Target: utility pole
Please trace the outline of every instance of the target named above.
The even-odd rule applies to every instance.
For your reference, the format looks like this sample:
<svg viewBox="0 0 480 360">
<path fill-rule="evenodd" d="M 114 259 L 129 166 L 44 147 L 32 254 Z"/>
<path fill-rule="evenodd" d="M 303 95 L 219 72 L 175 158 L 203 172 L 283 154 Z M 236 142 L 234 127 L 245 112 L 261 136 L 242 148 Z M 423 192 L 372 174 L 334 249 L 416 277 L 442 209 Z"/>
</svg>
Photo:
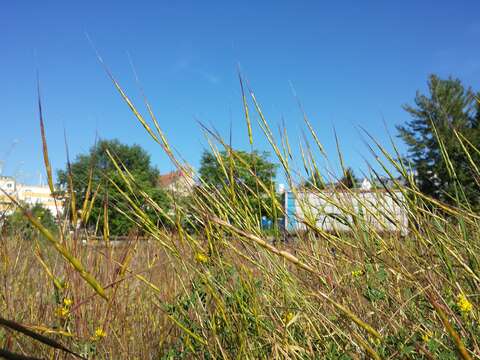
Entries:
<svg viewBox="0 0 480 360">
<path fill-rule="evenodd" d="M 4 153 L 3 158 L 0 158 L 0 175 L 2 175 L 4 166 L 6 161 L 13 151 L 15 147 L 18 143 L 19 141 L 18 139 L 14 139 L 11 144 L 7 151 Z"/>
</svg>

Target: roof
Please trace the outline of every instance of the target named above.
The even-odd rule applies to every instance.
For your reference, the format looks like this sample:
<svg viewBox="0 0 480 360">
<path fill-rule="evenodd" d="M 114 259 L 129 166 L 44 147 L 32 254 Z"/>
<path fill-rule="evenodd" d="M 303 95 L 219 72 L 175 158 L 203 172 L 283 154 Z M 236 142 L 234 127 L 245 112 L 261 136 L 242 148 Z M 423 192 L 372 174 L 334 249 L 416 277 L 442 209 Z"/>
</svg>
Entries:
<svg viewBox="0 0 480 360">
<path fill-rule="evenodd" d="M 157 182 L 158 186 L 163 187 L 167 187 L 172 184 L 176 182 L 180 179 L 186 175 L 180 170 L 176 171 L 175 171 L 162 175 L 159 176 Z"/>
</svg>

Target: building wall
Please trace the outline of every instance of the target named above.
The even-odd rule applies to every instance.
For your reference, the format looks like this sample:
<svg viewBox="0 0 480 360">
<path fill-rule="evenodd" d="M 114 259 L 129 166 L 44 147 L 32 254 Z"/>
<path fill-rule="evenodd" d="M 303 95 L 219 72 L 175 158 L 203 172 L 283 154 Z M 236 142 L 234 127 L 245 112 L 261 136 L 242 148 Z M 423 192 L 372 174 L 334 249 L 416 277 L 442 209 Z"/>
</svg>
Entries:
<svg viewBox="0 0 480 360">
<path fill-rule="evenodd" d="M 0 219 L 3 215 L 7 215 L 10 214 L 13 210 L 13 205 L 9 198 L 6 196 L 2 194 L 0 194 Z"/>
<path fill-rule="evenodd" d="M 408 219 L 405 207 L 403 206 L 405 201 L 403 193 L 399 191 L 388 192 L 375 190 L 369 191 L 354 190 L 349 191 L 299 192 L 295 194 L 287 191 L 285 199 L 286 221 L 285 226 L 288 231 L 305 231 L 308 224 L 327 231 L 351 231 L 355 227 L 353 218 L 361 219 L 361 223 L 380 232 L 398 232 L 404 234 L 408 233 Z"/>
<path fill-rule="evenodd" d="M 7 215 L 11 213 L 14 209 L 13 204 L 11 200 L 8 196 L 9 195 L 15 196 L 16 184 L 15 180 L 10 177 L 0 176 L 0 217 L 3 215 Z M 7 193 L 8 195 L 4 194 Z"/>
<path fill-rule="evenodd" d="M 3 190 L 8 193 L 11 194 L 15 191 L 16 185 L 16 183 L 14 179 L 10 177 L 0 176 L 0 189 Z"/>
<path fill-rule="evenodd" d="M 48 186 L 34 186 L 19 184 L 13 178 L 9 177 L 0 176 L 0 188 L 10 195 L 16 200 L 20 202 L 23 202 L 31 206 L 39 203 L 51 211 L 53 215 L 56 215 L 63 212 L 63 202 L 58 200 L 56 204 L 54 198 L 52 197 Z M 8 214 L 14 211 L 14 204 L 9 197 L 0 190 L 0 215 L 3 213 Z"/>
<path fill-rule="evenodd" d="M 185 196 L 189 195 L 193 190 L 194 185 L 195 185 L 194 181 L 190 179 L 185 177 L 178 178 L 178 179 L 164 188 L 168 191 L 170 191 L 176 193 L 180 195 Z"/>
<path fill-rule="evenodd" d="M 18 185 L 17 195 L 19 200 L 26 203 L 30 205 L 40 204 L 49 210 L 55 216 L 58 214 L 63 212 L 63 206 L 61 201 L 56 201 L 51 195 L 50 188 L 47 186 L 42 186 Z"/>
</svg>

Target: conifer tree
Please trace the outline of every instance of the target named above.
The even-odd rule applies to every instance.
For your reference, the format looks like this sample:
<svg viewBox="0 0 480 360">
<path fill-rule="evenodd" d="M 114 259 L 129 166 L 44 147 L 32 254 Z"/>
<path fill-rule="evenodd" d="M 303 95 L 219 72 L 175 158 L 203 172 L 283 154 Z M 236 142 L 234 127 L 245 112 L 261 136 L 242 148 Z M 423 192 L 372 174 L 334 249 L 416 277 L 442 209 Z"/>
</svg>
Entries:
<svg viewBox="0 0 480 360">
<path fill-rule="evenodd" d="M 479 205 L 478 181 L 467 154 L 463 149 L 460 142 L 456 136 L 454 130 L 462 135 L 477 147 L 480 146 L 480 107 L 474 92 L 471 88 L 465 88 L 459 79 L 450 78 L 442 79 L 435 75 L 431 75 L 428 81 L 428 95 L 417 92 L 413 105 L 405 105 L 404 109 L 413 117 L 403 126 L 398 126 L 399 136 L 404 140 L 408 147 L 408 157 L 416 173 L 417 183 L 421 191 L 428 195 L 446 202 L 451 202 L 455 199 L 467 200 L 473 205 Z M 480 158 L 477 152 L 470 148 L 469 155 L 476 163 L 480 165 Z M 448 161 L 445 154 L 447 154 L 452 166 L 448 166 Z"/>
</svg>

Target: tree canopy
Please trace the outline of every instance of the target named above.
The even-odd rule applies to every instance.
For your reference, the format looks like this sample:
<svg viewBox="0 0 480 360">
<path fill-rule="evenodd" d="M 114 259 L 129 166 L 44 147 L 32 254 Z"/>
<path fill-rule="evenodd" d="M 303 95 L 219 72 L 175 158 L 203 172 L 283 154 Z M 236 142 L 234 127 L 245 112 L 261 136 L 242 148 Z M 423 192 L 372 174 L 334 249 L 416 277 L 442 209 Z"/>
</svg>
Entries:
<svg viewBox="0 0 480 360">
<path fill-rule="evenodd" d="M 250 153 L 239 150 L 233 150 L 229 155 L 226 151 L 219 152 L 219 159 L 212 153 L 207 151 L 202 154 L 200 165 L 199 174 L 203 182 L 220 190 L 231 186 L 232 178 L 239 191 L 243 189 L 247 195 L 253 206 L 258 207 L 260 203 L 259 199 L 263 198 L 268 200 L 270 194 L 266 193 L 259 184 L 260 180 L 269 190 L 275 187 L 276 165 L 269 161 L 269 152 L 264 152 L 254 151 Z M 260 206 L 263 215 L 268 206 Z"/>
<path fill-rule="evenodd" d="M 255 188 L 257 182 L 256 178 L 260 179 L 263 183 L 269 186 L 273 183 L 276 175 L 276 166 L 268 160 L 269 152 L 262 152 L 254 151 L 250 153 L 243 151 L 235 150 L 232 157 L 233 161 L 234 180 L 251 188 Z M 211 152 L 205 151 L 202 155 L 199 173 L 202 179 L 206 182 L 215 186 L 220 187 L 227 183 L 229 178 L 216 158 Z M 229 161 L 227 153 L 223 150 L 220 154 L 222 163 L 228 165 Z M 255 172 L 254 177 L 250 171 Z"/>
<path fill-rule="evenodd" d="M 29 239 L 33 239 L 35 235 L 40 235 L 40 233 L 30 222 L 25 216 L 22 210 L 17 207 L 14 212 L 6 217 L 3 226 L 0 222 L 0 228 L 8 234 L 11 235 L 17 235 L 22 234 L 21 238 Z M 26 204 L 22 204 L 22 207 L 28 211 L 35 218 L 48 230 L 54 234 L 57 230 L 57 226 L 56 221 L 52 213 L 40 203 L 32 205 Z"/>
<path fill-rule="evenodd" d="M 150 155 L 138 145 L 124 145 L 117 140 L 101 140 L 86 153 L 79 155 L 71 165 L 73 187 L 77 202 L 77 208 L 83 204 L 87 191 L 90 175 L 92 193 L 98 190 L 90 216 L 88 227 L 103 231 L 104 217 L 106 211 L 109 227 L 109 234 L 114 235 L 125 235 L 131 230 L 134 224 L 122 211 L 128 214 L 129 206 L 128 202 L 117 188 L 113 185 L 112 181 L 123 191 L 128 193 L 128 189 L 107 153 L 107 148 L 116 159 L 116 162 L 123 165 L 135 180 L 136 188 L 143 191 L 164 208 L 168 205 L 166 194 L 156 186 L 159 172 L 151 163 Z M 58 171 L 58 180 L 61 187 L 68 187 L 68 169 Z"/>
<path fill-rule="evenodd" d="M 408 146 L 408 157 L 411 162 L 416 173 L 417 182 L 421 191 L 431 196 L 448 202 L 460 195 L 474 205 L 479 203 L 477 179 L 472 169 L 469 155 L 478 164 L 480 159 L 476 151 L 465 152 L 455 133 L 460 133 L 467 140 L 477 147 L 480 145 L 480 107 L 473 90 L 464 86 L 460 80 L 452 78 L 442 79 L 435 75 L 431 75 L 428 81 L 428 95 L 417 92 L 413 105 L 405 105 L 404 109 L 411 115 L 411 120 L 404 125 L 398 127 L 399 135 Z M 452 166 L 448 165 L 449 160 Z"/>
<path fill-rule="evenodd" d="M 342 178 L 340 179 L 339 183 L 340 187 L 345 187 L 349 189 L 357 188 L 358 186 L 358 180 L 355 175 L 353 170 L 351 167 L 347 167 L 349 168 L 344 169 L 344 174 Z"/>
<path fill-rule="evenodd" d="M 314 190 L 313 189 L 317 190 L 321 190 L 325 188 L 325 181 L 318 172 L 315 172 L 302 182 L 300 186 L 304 189 Z"/>
</svg>

